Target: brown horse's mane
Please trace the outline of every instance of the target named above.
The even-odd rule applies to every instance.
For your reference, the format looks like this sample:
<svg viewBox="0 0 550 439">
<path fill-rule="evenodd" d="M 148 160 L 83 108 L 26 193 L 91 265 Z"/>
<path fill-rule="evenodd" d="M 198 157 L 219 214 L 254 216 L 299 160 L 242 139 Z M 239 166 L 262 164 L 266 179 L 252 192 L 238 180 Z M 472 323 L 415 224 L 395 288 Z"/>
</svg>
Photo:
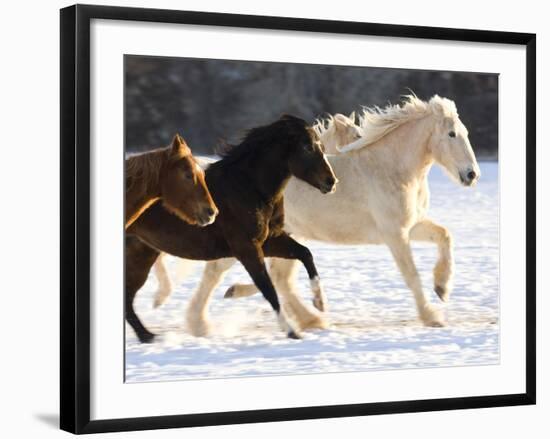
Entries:
<svg viewBox="0 0 550 439">
<path fill-rule="evenodd" d="M 127 190 L 133 189 L 135 184 L 142 184 L 144 189 L 148 186 L 155 186 L 159 183 L 161 171 L 167 160 L 177 160 L 189 154 L 187 149 L 181 151 L 177 154 L 170 154 L 171 145 L 169 146 L 155 149 L 128 157 L 125 161 L 126 177 L 128 184 Z"/>
<path fill-rule="evenodd" d="M 155 185 L 159 182 L 161 168 L 165 159 L 164 153 L 166 152 L 168 148 L 160 148 L 148 152 L 132 156 L 126 159 L 125 164 L 126 174 L 126 178 L 130 186 L 125 189 L 128 190 L 132 189 L 135 184 L 139 183 L 145 186 L 150 185 Z"/>
</svg>

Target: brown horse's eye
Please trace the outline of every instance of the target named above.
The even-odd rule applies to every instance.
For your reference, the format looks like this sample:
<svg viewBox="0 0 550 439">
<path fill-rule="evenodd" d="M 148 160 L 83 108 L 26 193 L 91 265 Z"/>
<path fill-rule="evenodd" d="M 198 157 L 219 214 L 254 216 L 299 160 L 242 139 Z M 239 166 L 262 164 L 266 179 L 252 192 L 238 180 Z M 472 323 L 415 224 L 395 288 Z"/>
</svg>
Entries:
<svg viewBox="0 0 550 439">
<path fill-rule="evenodd" d="M 453 131 L 451 131 L 447 134 L 449 134 L 449 137 L 454 138 L 456 137 L 456 133 Z"/>
<path fill-rule="evenodd" d="M 185 179 L 191 180 L 193 177 L 192 172 L 190 170 L 186 169 L 181 169 L 181 173 Z"/>
</svg>

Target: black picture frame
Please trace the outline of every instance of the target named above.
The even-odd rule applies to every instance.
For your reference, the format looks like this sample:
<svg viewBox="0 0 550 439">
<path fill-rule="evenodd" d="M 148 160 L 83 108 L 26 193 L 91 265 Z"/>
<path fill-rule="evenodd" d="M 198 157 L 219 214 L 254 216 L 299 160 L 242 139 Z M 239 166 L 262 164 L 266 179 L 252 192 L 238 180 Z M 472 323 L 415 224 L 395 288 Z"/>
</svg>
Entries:
<svg viewBox="0 0 550 439">
<path fill-rule="evenodd" d="M 88 433 L 264 422 L 411 412 L 418 412 L 536 404 L 536 185 L 536 34 L 321 20 L 136 8 L 81 5 L 75 5 L 60 10 L 60 70 L 61 194 L 60 248 L 61 252 L 60 355 L 60 428 L 73 433 Z M 479 42 L 521 45 L 526 47 L 526 145 L 527 149 L 526 238 L 526 358 L 525 393 L 454 398 L 276 409 L 97 420 L 90 420 L 90 131 L 90 23 L 91 19 L 120 20 L 298 31 L 471 42 Z"/>
</svg>

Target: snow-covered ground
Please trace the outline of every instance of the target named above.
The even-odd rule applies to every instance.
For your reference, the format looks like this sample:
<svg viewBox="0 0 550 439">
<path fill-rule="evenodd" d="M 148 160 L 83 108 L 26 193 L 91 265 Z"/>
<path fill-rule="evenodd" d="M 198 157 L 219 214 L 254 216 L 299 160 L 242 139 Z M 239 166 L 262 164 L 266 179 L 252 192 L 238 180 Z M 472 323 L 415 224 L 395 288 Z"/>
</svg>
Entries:
<svg viewBox="0 0 550 439">
<path fill-rule="evenodd" d="M 468 189 L 457 186 L 436 166 L 430 173 L 431 200 L 430 217 L 450 229 L 455 241 L 455 280 L 450 302 L 444 307 L 448 323 L 446 328 L 426 328 L 418 321 L 413 299 L 385 246 L 339 246 L 309 242 L 329 300 L 331 329 L 306 331 L 302 340 L 290 340 L 280 331 L 270 307 L 260 295 L 243 299 L 223 300 L 223 293 L 234 282 L 248 282 L 249 277 L 240 265 L 233 268 L 215 292 L 211 305 L 212 334 L 206 338 L 195 338 L 185 330 L 184 311 L 202 273 L 203 263 L 196 263 L 193 272 L 178 285 L 170 301 L 157 310 L 151 308 L 157 281 L 152 273 L 135 300 L 137 313 L 149 329 L 161 335 L 152 345 L 140 344 L 130 327 L 126 325 L 126 381 L 131 382 L 212 378 L 277 374 L 323 373 L 387 369 L 496 364 L 499 360 L 499 311 L 498 164 L 493 162 L 480 163 L 483 176 L 475 188 Z M 413 252 L 426 292 L 432 289 L 431 273 L 437 252 L 434 245 L 413 243 Z M 309 304 L 311 296 L 305 271 L 302 267 L 299 278 L 300 291 Z M 175 270 L 175 258 L 167 259 L 169 269 Z M 435 294 L 431 293 L 433 301 L 442 305 Z"/>
</svg>

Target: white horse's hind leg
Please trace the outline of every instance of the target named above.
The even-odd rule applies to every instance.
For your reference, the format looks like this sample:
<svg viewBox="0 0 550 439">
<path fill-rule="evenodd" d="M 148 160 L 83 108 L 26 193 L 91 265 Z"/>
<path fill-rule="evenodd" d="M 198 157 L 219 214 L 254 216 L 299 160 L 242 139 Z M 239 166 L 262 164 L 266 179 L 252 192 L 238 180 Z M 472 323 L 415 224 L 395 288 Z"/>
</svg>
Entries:
<svg viewBox="0 0 550 439">
<path fill-rule="evenodd" d="M 385 241 L 389 247 L 396 262 L 403 276 L 408 287 L 412 290 L 420 317 L 423 322 L 426 326 L 432 326 L 437 327 L 446 326 L 440 310 L 430 303 L 423 291 L 420 278 L 415 265 L 408 239 L 404 236 L 398 234 L 395 236 L 388 236 Z"/>
<path fill-rule="evenodd" d="M 186 312 L 186 318 L 189 331 L 196 336 L 205 336 L 209 333 L 208 311 L 207 307 L 209 303 L 212 293 L 217 285 L 221 282 L 226 273 L 235 263 L 237 259 L 231 258 L 221 259 L 207 262 L 203 274 L 200 284 L 198 288 L 191 299 Z"/>
<path fill-rule="evenodd" d="M 444 227 L 435 223 L 429 219 L 425 219 L 414 226 L 410 233 L 411 239 L 415 240 L 432 242 L 438 246 L 439 257 L 433 271 L 434 281 L 434 289 L 442 301 L 447 301 L 450 295 L 452 287 L 452 280 L 454 264 L 452 249 L 453 244 L 451 235 L 448 230 Z"/>
<path fill-rule="evenodd" d="M 317 312 L 305 305 L 297 294 L 294 283 L 299 262 L 298 260 L 277 258 L 271 258 L 269 272 L 272 280 L 277 291 L 282 297 L 284 304 L 294 316 L 301 329 L 319 328 L 323 329 L 328 327 L 327 321 Z M 319 281 L 318 283 L 318 294 L 324 296 Z"/>
<path fill-rule="evenodd" d="M 224 298 L 241 298 L 251 296 L 259 292 L 258 288 L 253 284 L 233 284 L 225 293 Z M 319 278 L 315 278 L 310 281 L 310 286 L 314 297 L 313 302 L 314 306 L 319 310 L 323 312 L 327 311 L 327 304 L 328 302 Z M 284 286 L 288 286 L 293 289 L 293 277 L 294 279 L 297 266 L 297 260 L 290 260 L 289 265 L 291 272 L 280 272 L 280 278 Z M 272 271 L 284 266 L 284 263 L 274 263 L 272 262 L 270 266 L 270 275 L 278 275 L 278 273 L 273 273 Z M 281 261 L 285 261 L 284 259 L 280 259 Z M 275 261 L 277 258 L 273 258 Z"/>
<path fill-rule="evenodd" d="M 170 277 L 166 267 L 165 258 L 166 253 L 161 253 L 153 265 L 158 282 L 158 289 L 155 295 L 153 306 L 157 308 L 166 302 L 166 301 L 170 296 L 173 289 L 173 285 Z"/>
<path fill-rule="evenodd" d="M 251 296 L 259 292 L 259 291 L 255 284 L 235 284 L 228 288 L 224 295 L 224 298 L 239 298 Z"/>
</svg>

